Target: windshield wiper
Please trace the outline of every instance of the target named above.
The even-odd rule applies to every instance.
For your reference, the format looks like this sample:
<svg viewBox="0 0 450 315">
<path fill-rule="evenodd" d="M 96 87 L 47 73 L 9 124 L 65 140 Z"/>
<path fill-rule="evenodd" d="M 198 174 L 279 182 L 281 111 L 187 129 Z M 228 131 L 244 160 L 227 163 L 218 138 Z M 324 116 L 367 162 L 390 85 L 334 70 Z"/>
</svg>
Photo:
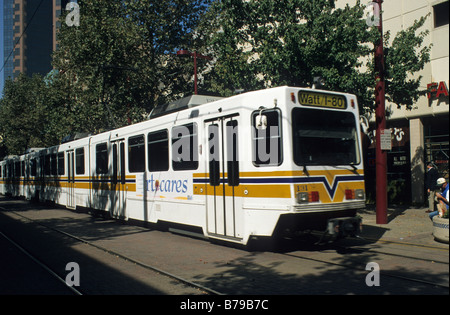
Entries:
<svg viewBox="0 0 450 315">
<path fill-rule="evenodd" d="M 304 164 L 303 167 L 303 171 L 309 178 L 309 173 L 307 169 L 306 164 Z"/>
</svg>

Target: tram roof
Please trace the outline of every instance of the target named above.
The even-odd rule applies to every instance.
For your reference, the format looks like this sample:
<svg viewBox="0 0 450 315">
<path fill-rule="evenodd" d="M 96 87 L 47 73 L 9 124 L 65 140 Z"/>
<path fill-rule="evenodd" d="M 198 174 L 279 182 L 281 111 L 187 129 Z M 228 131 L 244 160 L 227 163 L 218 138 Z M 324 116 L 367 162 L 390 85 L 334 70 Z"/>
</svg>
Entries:
<svg viewBox="0 0 450 315">
<path fill-rule="evenodd" d="M 223 97 L 203 95 L 191 95 L 169 103 L 159 106 L 155 107 L 152 111 L 148 116 L 147 119 L 151 119 L 162 116 L 189 108 L 215 101 L 220 100 L 225 98 Z"/>
</svg>

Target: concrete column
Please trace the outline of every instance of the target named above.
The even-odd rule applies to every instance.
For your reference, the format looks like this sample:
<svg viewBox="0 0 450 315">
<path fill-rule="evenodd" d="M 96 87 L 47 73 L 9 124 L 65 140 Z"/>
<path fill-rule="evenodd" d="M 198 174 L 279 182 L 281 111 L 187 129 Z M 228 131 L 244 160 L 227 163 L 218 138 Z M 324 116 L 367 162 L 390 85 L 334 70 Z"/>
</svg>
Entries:
<svg viewBox="0 0 450 315">
<path fill-rule="evenodd" d="M 424 191 L 425 169 L 425 164 L 424 157 L 425 159 L 424 146 L 424 137 L 423 124 L 420 118 L 419 118 L 409 120 L 410 134 L 411 164 L 411 179 L 412 201 L 413 204 L 422 205 L 424 202 Z"/>
</svg>

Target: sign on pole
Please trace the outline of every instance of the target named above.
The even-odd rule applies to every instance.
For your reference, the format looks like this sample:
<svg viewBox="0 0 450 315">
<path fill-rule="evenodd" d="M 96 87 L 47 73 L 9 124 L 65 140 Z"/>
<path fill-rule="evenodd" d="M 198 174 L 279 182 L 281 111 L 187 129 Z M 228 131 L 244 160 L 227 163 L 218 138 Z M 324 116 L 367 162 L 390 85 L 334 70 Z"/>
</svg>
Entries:
<svg viewBox="0 0 450 315">
<path fill-rule="evenodd" d="M 382 129 L 381 131 L 380 138 L 380 142 L 381 150 L 384 150 L 388 151 L 392 150 L 392 144 L 391 133 L 390 129 Z"/>
</svg>

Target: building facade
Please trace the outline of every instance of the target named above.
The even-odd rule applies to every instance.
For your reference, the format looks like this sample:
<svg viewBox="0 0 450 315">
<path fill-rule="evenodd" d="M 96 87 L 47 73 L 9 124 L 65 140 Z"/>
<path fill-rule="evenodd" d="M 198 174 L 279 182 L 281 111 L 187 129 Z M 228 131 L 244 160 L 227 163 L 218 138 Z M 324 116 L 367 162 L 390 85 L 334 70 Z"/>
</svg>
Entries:
<svg viewBox="0 0 450 315">
<path fill-rule="evenodd" d="M 437 166 L 441 175 L 448 179 L 449 161 L 449 0 L 385 0 L 382 4 L 382 12 L 383 32 L 390 31 L 392 40 L 398 32 L 412 26 L 416 19 L 429 15 L 421 31 L 426 30 L 430 31 L 422 45 L 431 45 L 431 60 L 415 77 L 422 76 L 420 89 L 428 89 L 427 95 L 422 97 L 414 104 L 412 109 L 400 108 L 386 101 L 387 127 L 391 129 L 392 150 L 388 151 L 388 198 L 391 203 L 405 203 L 422 204 L 427 200 L 424 184 L 426 173 L 426 164 L 431 161 Z M 375 192 L 375 162 L 374 143 L 368 148 L 367 163 L 368 192 Z M 355 5 L 356 1 L 337 0 L 337 7 L 343 7 L 347 4 Z"/>
<path fill-rule="evenodd" d="M 37 1 L 31 0 L 3 0 L 3 30 L 4 34 L 3 38 L 4 60 L 4 79 L 15 78 L 21 73 L 31 76 L 35 73 L 45 75 L 52 69 L 51 62 L 51 57 L 52 53 L 57 47 L 57 41 L 56 34 L 60 23 L 58 19 L 68 0 Z"/>
<path fill-rule="evenodd" d="M 4 60 L 2 60 L 3 68 L 3 74 L 5 79 L 13 76 L 13 64 L 14 42 L 13 32 L 14 6 L 14 0 L 3 0 L 3 52 Z M 0 93 L 1 96 L 1 90 Z"/>
</svg>

